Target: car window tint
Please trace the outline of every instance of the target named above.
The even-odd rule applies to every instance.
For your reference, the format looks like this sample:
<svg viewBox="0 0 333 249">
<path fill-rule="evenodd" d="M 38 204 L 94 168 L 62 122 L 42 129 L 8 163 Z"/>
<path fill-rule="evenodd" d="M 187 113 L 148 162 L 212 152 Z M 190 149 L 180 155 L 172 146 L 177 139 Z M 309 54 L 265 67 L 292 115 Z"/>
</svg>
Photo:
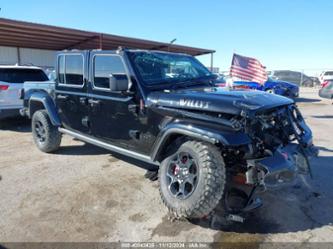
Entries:
<svg viewBox="0 0 333 249">
<path fill-rule="evenodd" d="M 4 68 L 0 69 L 0 81 L 11 83 L 23 83 L 27 81 L 38 81 L 38 82 L 42 81 L 46 81 L 49 79 L 46 75 L 42 70 L 38 69 L 24 69 L 20 68 L 16 69 L 8 68 Z"/>
<path fill-rule="evenodd" d="M 126 80 L 128 81 L 124 64 L 120 56 L 114 55 L 96 55 L 94 58 L 94 87 L 109 89 L 109 80 L 110 76 L 114 77 L 118 80 Z"/>
<path fill-rule="evenodd" d="M 75 85 L 82 85 L 83 83 L 83 57 L 80 55 L 66 55 L 65 58 L 65 82 L 66 84 Z"/>
</svg>

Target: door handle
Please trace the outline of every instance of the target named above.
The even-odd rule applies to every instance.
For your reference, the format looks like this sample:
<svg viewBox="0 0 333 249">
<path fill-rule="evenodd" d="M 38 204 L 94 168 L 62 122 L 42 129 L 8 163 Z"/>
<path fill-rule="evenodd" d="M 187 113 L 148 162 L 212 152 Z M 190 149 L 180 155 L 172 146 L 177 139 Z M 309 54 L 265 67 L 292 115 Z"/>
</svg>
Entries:
<svg viewBox="0 0 333 249">
<path fill-rule="evenodd" d="M 88 101 L 89 103 L 92 107 L 97 106 L 101 104 L 101 102 L 102 101 L 98 100 L 89 99 Z"/>
<path fill-rule="evenodd" d="M 85 97 L 81 97 L 79 98 L 80 104 L 85 105 L 87 104 L 87 98 Z"/>
<path fill-rule="evenodd" d="M 62 100 L 68 100 L 69 98 L 69 96 L 65 95 L 57 95 L 57 99 Z"/>
<path fill-rule="evenodd" d="M 137 114 L 139 110 L 139 106 L 135 104 L 132 104 L 128 105 L 128 111 L 133 113 Z"/>
</svg>

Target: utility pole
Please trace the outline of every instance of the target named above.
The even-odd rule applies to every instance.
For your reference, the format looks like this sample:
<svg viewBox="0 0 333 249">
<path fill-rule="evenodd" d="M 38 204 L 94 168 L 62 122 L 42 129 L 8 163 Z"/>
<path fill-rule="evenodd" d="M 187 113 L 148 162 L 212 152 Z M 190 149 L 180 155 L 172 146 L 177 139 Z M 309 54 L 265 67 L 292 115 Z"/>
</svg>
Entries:
<svg viewBox="0 0 333 249">
<path fill-rule="evenodd" d="M 210 61 L 211 65 L 210 68 L 211 66 L 211 71 L 213 74 L 214 66 L 214 54 L 212 51 L 211 56 L 211 63 Z"/>
</svg>

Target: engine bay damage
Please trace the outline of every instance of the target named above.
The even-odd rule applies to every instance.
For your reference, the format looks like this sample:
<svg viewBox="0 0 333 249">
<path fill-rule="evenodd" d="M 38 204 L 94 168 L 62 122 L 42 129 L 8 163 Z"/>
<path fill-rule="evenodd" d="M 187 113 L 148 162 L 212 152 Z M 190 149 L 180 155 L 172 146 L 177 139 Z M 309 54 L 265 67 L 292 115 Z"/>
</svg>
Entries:
<svg viewBox="0 0 333 249">
<path fill-rule="evenodd" d="M 274 188 L 295 182 L 299 174 L 312 175 L 309 159 L 318 153 L 312 143 L 312 132 L 305 123 L 304 119 L 295 105 L 289 105 L 253 114 L 246 112 L 242 112 L 242 117 L 239 121 L 242 125 L 243 131 L 251 137 L 252 143 L 246 147 L 224 149 L 223 155 L 227 162 L 228 168 L 228 173 L 231 184 L 227 189 L 224 201 L 228 219 L 239 222 L 243 221 L 242 215 L 263 205 L 260 199 L 255 194 Z"/>
</svg>

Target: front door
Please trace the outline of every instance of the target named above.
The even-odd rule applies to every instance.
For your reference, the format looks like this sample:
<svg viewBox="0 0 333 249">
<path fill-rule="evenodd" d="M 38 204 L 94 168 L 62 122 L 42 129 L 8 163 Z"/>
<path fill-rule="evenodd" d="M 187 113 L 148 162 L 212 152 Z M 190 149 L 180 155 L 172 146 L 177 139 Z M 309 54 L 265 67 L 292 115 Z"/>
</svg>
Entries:
<svg viewBox="0 0 333 249">
<path fill-rule="evenodd" d="M 89 116 L 91 132 L 93 136 L 104 141 L 123 148 L 130 150 L 132 149 L 139 152 L 145 152 L 141 145 L 142 141 L 140 136 L 143 126 L 142 121 L 138 114 L 138 101 L 136 101 L 134 96 L 118 92 L 111 91 L 109 81 L 111 75 L 118 80 L 130 82 L 127 69 L 124 62 L 123 58 L 116 53 L 100 51 L 92 54 L 90 59 L 91 71 L 90 83 L 88 88 L 89 94 L 89 104 L 90 114 Z"/>
<path fill-rule="evenodd" d="M 68 129 L 84 133 L 89 132 L 88 115 L 88 101 L 86 81 L 87 76 L 84 62 L 87 55 L 84 51 L 79 53 L 69 53 L 59 54 L 58 57 L 57 81 L 55 94 L 56 104 L 59 109 L 59 113 L 63 126 Z"/>
</svg>

